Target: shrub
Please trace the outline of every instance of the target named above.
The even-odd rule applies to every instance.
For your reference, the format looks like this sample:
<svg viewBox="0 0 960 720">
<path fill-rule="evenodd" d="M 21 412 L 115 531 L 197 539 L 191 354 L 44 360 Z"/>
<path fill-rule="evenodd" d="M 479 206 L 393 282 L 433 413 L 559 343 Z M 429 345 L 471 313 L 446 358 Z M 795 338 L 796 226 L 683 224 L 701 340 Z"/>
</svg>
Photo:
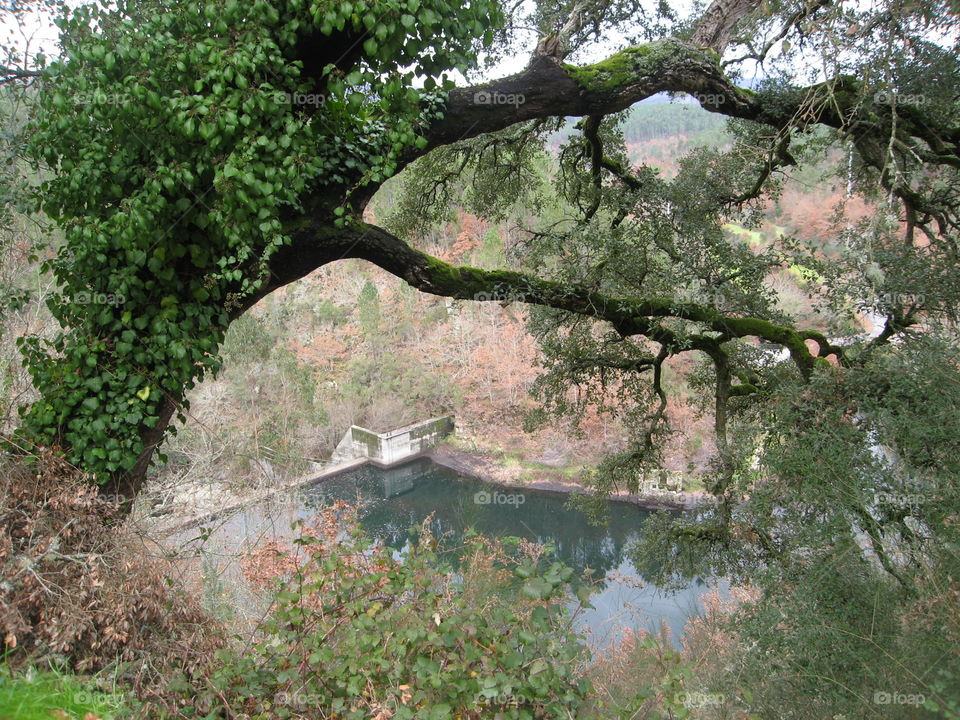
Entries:
<svg viewBox="0 0 960 720">
<path fill-rule="evenodd" d="M 246 559 L 248 579 L 263 587 L 276 583 L 275 609 L 262 626 L 258 640 L 248 649 L 222 651 L 208 692 L 194 698 L 194 717 L 232 717 L 386 719 L 573 718 L 590 688 L 580 674 L 587 651 L 572 630 L 564 599 L 573 570 L 543 561 L 539 545 L 472 538 L 455 550 L 441 552 L 426 526 L 401 554 L 373 543 L 357 528 L 353 509 L 340 502 L 303 530 L 293 550 L 273 543 Z"/>
<path fill-rule="evenodd" d="M 586 720 L 605 720 L 609 718 L 628 718 L 632 720 L 671 720 L 678 718 L 699 718 L 699 714 L 691 714 L 691 703 L 686 700 L 697 696 L 691 689 L 695 686 L 695 671 L 699 669 L 693 662 L 672 647 L 666 627 L 658 635 L 626 628 L 619 640 L 598 654 L 590 668 L 590 677 L 598 690 L 591 698 L 589 710 L 581 716 Z"/>
<path fill-rule="evenodd" d="M 44 454 L 27 463 L 20 459 L 2 458 L 0 468 L 0 612 L 7 662 L 13 667 L 52 662 L 80 673 L 122 663 L 137 673 L 137 683 L 155 681 L 142 668 L 163 665 L 191 667 L 221 644 L 215 624 L 205 616 L 196 600 L 178 591 L 161 561 L 133 545 L 135 539 L 115 522 L 120 516 L 118 504 L 103 497 L 77 470 L 52 454 Z"/>
</svg>

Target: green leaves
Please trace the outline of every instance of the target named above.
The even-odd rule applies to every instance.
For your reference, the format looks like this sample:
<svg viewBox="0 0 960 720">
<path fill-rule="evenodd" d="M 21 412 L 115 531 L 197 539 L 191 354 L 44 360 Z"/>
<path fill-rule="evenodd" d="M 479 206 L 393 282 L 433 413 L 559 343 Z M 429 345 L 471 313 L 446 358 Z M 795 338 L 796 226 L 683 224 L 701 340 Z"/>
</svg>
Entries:
<svg viewBox="0 0 960 720">
<path fill-rule="evenodd" d="M 65 59 L 48 67 L 28 134 L 30 158 L 53 169 L 38 190 L 38 205 L 61 223 L 63 250 L 48 263 L 63 294 L 50 307 L 65 331 L 48 346 L 38 342 L 29 357 L 30 371 L 44 401 L 25 412 L 23 434 L 42 442 L 62 441 L 69 459 L 104 478 L 119 467 L 130 467 L 141 450 L 141 427 L 157 422 L 159 403 L 166 392 L 175 396 L 218 365 L 217 347 L 232 311 L 269 276 L 262 269 L 289 239 L 282 234 L 283 222 L 308 194 L 324 193 L 338 210 L 337 222 L 347 224 L 350 193 L 390 177 L 410 146 L 426 147 L 419 131 L 438 111 L 442 73 L 474 62 L 477 45 L 469 30 L 478 22 L 497 23 L 501 14 L 495 1 L 457 6 L 444 0 L 384 0 L 336 2 L 325 0 L 228 1 L 177 6 L 131 16 L 108 6 L 82 5 L 62 20 Z M 362 40 L 357 56 L 348 68 L 329 67 L 320 77 L 302 77 L 298 41 L 317 32 Z M 411 88 L 417 75 L 428 80 L 423 92 Z M 105 455 L 90 448 L 111 448 Z"/>
<path fill-rule="evenodd" d="M 537 578 L 526 583 L 523 587 L 523 591 L 526 596 L 532 599 L 537 600 L 545 599 L 550 596 L 553 590 L 553 585 L 547 581 L 541 578 Z"/>
<path fill-rule="evenodd" d="M 266 621 L 264 637 L 243 655 L 223 652 L 209 697 L 214 706 L 243 704 L 250 713 L 277 716 L 284 707 L 270 704 L 275 697 L 303 697 L 314 707 L 348 720 L 367 720 L 370 706 L 390 707 L 394 718 L 500 717 L 505 719 L 568 718 L 578 710 L 592 687 L 576 670 L 587 657 L 581 638 L 574 634 L 560 594 L 553 602 L 524 599 L 502 570 L 523 567 L 538 575 L 543 571 L 529 558 L 498 542 L 474 537 L 457 562 L 457 575 L 451 575 L 447 550 L 442 563 L 431 536 L 425 533 L 398 559 L 390 549 L 372 545 L 355 524 L 354 510 L 341 508 L 322 510 L 316 525 L 323 528 L 333 521 L 352 530 L 349 540 L 334 543 L 312 534 L 295 539 L 303 560 L 274 594 L 275 613 Z"/>
</svg>

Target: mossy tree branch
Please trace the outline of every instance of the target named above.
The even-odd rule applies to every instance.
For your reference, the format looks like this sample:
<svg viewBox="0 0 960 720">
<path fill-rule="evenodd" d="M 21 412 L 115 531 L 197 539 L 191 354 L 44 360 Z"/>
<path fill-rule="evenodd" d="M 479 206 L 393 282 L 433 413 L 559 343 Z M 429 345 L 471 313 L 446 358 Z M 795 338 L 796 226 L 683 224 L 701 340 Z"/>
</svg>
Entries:
<svg viewBox="0 0 960 720">
<path fill-rule="evenodd" d="M 625 109 L 660 92 L 683 92 L 695 97 L 707 111 L 768 125 L 780 132 L 770 167 L 792 163 L 787 150 L 790 129 L 803 130 L 818 124 L 837 129 L 851 138 L 864 162 L 881 173 L 882 182 L 909 207 L 936 220 L 941 230 L 960 224 L 953 213 L 900 182 L 890 170 L 886 149 L 893 133 L 899 145 L 922 157 L 928 166 L 952 167 L 960 155 L 960 127 L 905 107 L 895 111 L 871 97 L 870 86 L 858 77 L 843 75 L 805 87 L 782 87 L 756 92 L 738 86 L 725 74 L 720 57 L 713 49 L 675 38 L 667 38 L 624 49 L 597 63 L 580 66 L 563 63 L 552 57 L 536 56 L 521 73 L 450 92 L 443 115 L 423 130 L 426 142 L 422 148 L 411 148 L 401 160 L 401 167 L 435 148 L 504 129 L 525 121 L 562 117 L 602 117 Z M 493 95 L 513 96 L 517 103 L 482 102 Z M 361 206 L 376 190 L 371 185 L 356 198 Z"/>
<path fill-rule="evenodd" d="M 762 319 L 725 314 L 707 305 L 678 301 L 670 297 L 647 298 L 618 298 L 575 285 L 539 278 L 513 270 L 489 270 L 448 264 L 413 247 L 400 238 L 377 226 L 360 222 L 339 230 L 319 223 L 301 228 L 294 233 L 294 242 L 276 254 L 271 265 L 273 272 L 270 282 L 256 294 L 248 298 L 238 313 L 275 289 L 305 275 L 317 267 L 341 258 L 358 258 L 368 260 L 422 292 L 459 299 L 484 301 L 507 300 L 545 306 L 607 321 L 622 337 L 643 336 L 662 344 L 673 354 L 687 350 L 700 350 L 714 357 L 722 353 L 722 343 L 738 338 L 753 337 L 785 347 L 804 376 L 809 377 L 817 359 L 831 354 L 842 360 L 843 351 L 814 330 L 800 331 Z M 697 333 L 685 334 L 669 328 L 660 322 L 667 319 L 685 320 L 701 324 L 703 328 Z M 805 342 L 814 339 L 820 347 L 817 354 L 812 353 Z"/>
<path fill-rule="evenodd" d="M 451 91 L 439 108 L 438 97 L 409 91 L 383 73 L 417 62 L 430 78 L 473 61 L 472 41 L 457 23 L 440 23 L 435 32 L 408 22 L 391 22 L 388 41 L 357 42 L 366 32 L 357 16 L 333 3 L 328 21 L 293 17 L 275 33 L 278 11 L 267 2 L 233 10 L 215 20 L 194 14 L 121 17 L 91 36 L 89 17 L 81 13 L 70 22 L 66 61 L 52 66 L 32 152 L 35 160 L 58 168 L 43 205 L 70 231 L 69 250 L 57 265 L 72 294 L 62 307 L 62 318 L 83 323 L 94 344 L 79 336 L 67 338 L 78 355 L 68 366 L 96 369 L 75 392 L 61 389 L 61 366 L 37 342 L 34 364 L 58 406 L 37 405 L 30 424 L 39 439 L 73 443 L 77 457 L 104 473 L 127 467 L 139 432 L 147 460 L 179 401 L 203 368 L 216 368 L 216 342 L 230 321 L 269 292 L 343 256 L 368 259 L 426 293 L 473 300 L 509 297 L 607 321 L 623 336 L 644 336 L 673 354 L 696 349 L 725 361 L 724 342 L 752 336 L 786 347 L 804 377 L 830 353 L 843 362 L 843 352 L 820 335 L 669 298 L 616 298 L 578 286 L 517 273 L 451 266 L 418 251 L 394 235 L 356 220 L 385 179 L 433 149 L 500 130 L 524 121 L 586 116 L 593 187 L 602 187 L 602 172 L 611 173 L 639 196 L 645 189 L 637 176 L 604 155 L 596 133 L 602 118 L 659 92 L 686 92 L 711 111 L 777 128 L 780 141 L 767 166 L 785 162 L 791 132 L 821 123 L 847 132 L 862 157 L 913 211 L 923 233 L 928 216 L 946 224 L 936 198 L 928 199 L 888 168 L 891 131 L 905 148 L 927 145 L 921 160 L 929 166 L 956 166 L 960 134 L 951 121 L 871 103 L 864 81 L 846 76 L 808 87 L 780 87 L 757 93 L 737 86 L 725 72 L 720 57 L 738 23 L 756 9 L 752 0 L 715 0 L 694 30 L 691 39 L 668 37 L 626 48 L 599 63 L 571 66 L 553 54 L 537 54 L 526 69 L 512 77 Z M 294 68 L 281 79 L 287 91 L 312 86 L 325 100 L 317 122 L 302 122 L 313 113 L 265 99 L 251 80 Z M 109 281 L 137 300 L 128 307 L 94 312 L 73 297 Z M 127 88 L 136 77 L 136 90 L 150 102 L 86 104 L 75 100 L 88 91 Z M 151 368 L 140 389 L 122 386 L 99 368 L 129 365 L 128 355 Z M 224 70 L 220 50 L 196 54 L 193 38 L 222 40 L 250 71 Z M 389 132 L 352 109 L 357 98 L 379 96 Z M 145 37 L 159 38 L 164 30 L 183 40 L 183 53 L 142 52 Z M 149 398 L 121 419 L 100 409 L 127 401 L 133 389 Z M 209 94 L 217 110 L 210 118 L 209 103 L 184 109 L 182 79 L 195 100 Z M 470 5 L 463 14 L 480 25 L 495 7 Z M 90 436 L 82 427 L 104 416 L 110 425 Z M 197 207 L 190 197 L 215 191 L 217 202 Z M 117 160 L 113 176 L 100 170 L 106 156 Z M 161 149 L 155 157 L 145 152 L 141 135 Z M 754 384 L 746 380 L 727 394 L 746 394 Z M 491 93 L 513 95 L 513 102 L 489 102 Z M 229 27 L 242 21 L 249 31 L 240 39 Z M 178 228 L 154 239 L 147 234 L 160 227 Z M 136 347 L 150 342 L 159 360 Z M 132 475 L 141 475 L 147 461 L 138 461 Z M 142 28 L 152 22 L 158 30 L 150 36 Z M 230 105 L 246 108 L 241 118 Z"/>
</svg>

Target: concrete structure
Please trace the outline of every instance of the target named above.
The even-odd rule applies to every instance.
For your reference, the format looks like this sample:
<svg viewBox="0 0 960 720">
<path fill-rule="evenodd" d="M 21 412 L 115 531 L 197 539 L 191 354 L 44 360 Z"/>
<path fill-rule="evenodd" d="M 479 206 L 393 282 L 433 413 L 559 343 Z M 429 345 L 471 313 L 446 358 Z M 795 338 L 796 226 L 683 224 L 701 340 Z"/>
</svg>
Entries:
<svg viewBox="0 0 960 720">
<path fill-rule="evenodd" d="M 384 433 L 377 433 L 358 426 L 351 426 L 337 446 L 331 458 L 331 463 L 336 464 L 360 458 L 365 458 L 379 465 L 388 466 L 401 462 L 424 452 L 454 431 L 454 423 L 452 415 L 431 419 Z"/>
<path fill-rule="evenodd" d="M 680 494 L 683 490 L 683 485 L 687 475 L 679 471 L 661 470 L 654 472 L 643 472 L 638 475 L 639 490 L 645 496 L 666 496 Z"/>
<path fill-rule="evenodd" d="M 443 416 L 384 433 L 378 433 L 356 426 L 351 426 L 327 463 L 315 464 L 313 470 L 305 476 L 278 486 L 257 496 L 227 501 L 220 495 L 211 496 L 208 503 L 200 503 L 196 497 L 190 498 L 193 514 L 189 517 L 169 517 L 167 526 L 162 529 L 163 534 L 170 535 L 247 507 L 260 504 L 281 493 L 315 483 L 324 478 L 357 468 L 368 462 L 392 470 L 382 476 L 384 499 L 394 497 L 413 488 L 413 479 L 423 470 L 418 464 L 395 467 L 431 448 L 455 429 L 453 416 Z"/>
</svg>

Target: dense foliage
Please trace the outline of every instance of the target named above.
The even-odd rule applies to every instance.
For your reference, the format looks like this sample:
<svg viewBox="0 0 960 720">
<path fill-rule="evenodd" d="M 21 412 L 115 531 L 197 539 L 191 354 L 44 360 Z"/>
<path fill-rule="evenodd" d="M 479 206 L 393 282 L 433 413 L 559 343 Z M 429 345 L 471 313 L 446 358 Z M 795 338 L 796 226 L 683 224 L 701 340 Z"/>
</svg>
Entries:
<svg viewBox="0 0 960 720">
<path fill-rule="evenodd" d="M 297 548 L 265 547 L 248 560 L 248 573 L 261 587 L 278 583 L 275 608 L 261 629 L 263 637 L 247 652 L 223 651 L 209 690 L 190 690 L 180 717 L 229 717 L 240 711 L 255 717 L 321 717 L 437 720 L 500 717 L 505 719 L 570 718 L 590 690 L 580 666 L 586 659 L 585 649 L 572 629 L 564 601 L 573 570 L 540 557 L 543 550 L 529 544 L 473 538 L 463 547 L 437 549 L 437 542 L 426 530 L 418 532 L 399 558 L 389 546 L 373 545 L 355 523 L 354 510 L 340 502 L 322 512 L 297 540 Z"/>
<path fill-rule="evenodd" d="M 713 426 L 713 467 L 703 481 L 712 498 L 694 514 L 650 523 L 638 554 L 662 580 L 695 576 L 732 579 L 756 590 L 727 626 L 736 651 L 717 674 L 731 699 L 764 717 L 883 715 L 892 694 L 897 717 L 957 716 L 957 655 L 958 365 L 960 190 L 960 70 L 955 7 L 935 0 L 871 2 L 717 1 L 686 19 L 662 2 L 653 11 L 632 0 L 520 4 L 433 0 L 200 2 L 139 0 L 108 8 L 83 6 L 61 17 L 63 55 L 46 65 L 26 140 L 36 173 L 35 206 L 60 226 L 64 240 L 46 266 L 60 286 L 49 308 L 63 329 L 51 342 L 31 336 L 21 342 L 41 399 L 24 411 L 22 437 L 57 448 L 101 483 L 129 474 L 134 492 L 187 389 L 218 366 L 227 326 L 262 295 L 343 256 L 366 258 L 421 290 L 462 299 L 529 302 L 546 368 L 534 390 L 544 406 L 530 421 L 616 413 L 631 431 L 620 452 L 584 478 L 599 491 L 637 490 L 642 472 L 662 465 L 671 433 L 671 396 L 679 384 L 700 393 Z M 295 568 L 257 655 L 228 656 L 208 699 L 211 709 L 227 697 L 269 714 L 277 692 L 303 692 L 343 714 L 442 715 L 476 712 L 476 698 L 511 693 L 550 717 L 584 696 L 568 667 L 578 652 L 554 613 L 565 571 L 556 567 L 524 586 L 539 610 L 465 601 L 422 544 L 401 562 L 359 540 L 345 556 L 313 553 L 319 576 Z M 518 218 L 524 239 L 510 247 L 510 271 L 451 266 L 360 217 L 384 181 L 419 158 L 404 183 L 392 227 L 400 236 L 429 231 L 457 202 L 488 219 Z M 690 93 L 704 108 L 731 117 L 724 144 L 694 148 L 671 170 L 631 162 L 626 107 L 662 91 Z M 836 184 L 837 203 L 822 209 L 826 238 L 774 228 L 770 242 L 750 241 L 789 180 Z M 510 78 L 452 90 L 446 74 L 476 70 L 483 47 L 498 58 L 527 27 L 539 33 L 535 54 L 524 70 Z M 361 293 L 361 325 L 372 339 L 382 322 L 378 290 L 369 283 Z M 776 283 L 789 273 L 819 316 L 798 319 Z M 580 63 L 613 35 L 629 45 L 593 64 Z M 737 84 L 760 69 L 764 81 Z"/>
<path fill-rule="evenodd" d="M 239 2 L 126 4 L 114 10 L 83 5 L 60 21 L 65 54 L 46 68 L 45 85 L 30 134 L 30 155 L 56 170 L 38 189 L 39 208 L 62 226 L 66 241 L 48 265 L 62 287 L 49 306 L 65 331 L 48 346 L 36 338 L 23 343 L 35 381 L 45 397 L 24 416 L 24 431 L 32 441 L 69 447 L 68 457 L 104 481 L 117 470 L 131 470 L 141 450 L 143 431 L 161 422 L 163 396 L 178 399 L 203 374 L 219 367 L 218 346 L 241 301 L 265 280 L 271 255 L 286 242 L 306 192 L 335 187 L 327 210 L 342 218 L 351 193 L 392 175 L 404 150 L 422 143 L 418 130 L 431 115 L 447 71 L 468 65 L 498 12 L 489 2 L 466 5 L 411 0 L 374 3 Z M 322 42 L 335 31 L 360 38 L 320 68 L 303 66 L 316 60 L 302 45 Z M 409 86 L 416 75 L 426 79 L 420 91 Z"/>
</svg>

